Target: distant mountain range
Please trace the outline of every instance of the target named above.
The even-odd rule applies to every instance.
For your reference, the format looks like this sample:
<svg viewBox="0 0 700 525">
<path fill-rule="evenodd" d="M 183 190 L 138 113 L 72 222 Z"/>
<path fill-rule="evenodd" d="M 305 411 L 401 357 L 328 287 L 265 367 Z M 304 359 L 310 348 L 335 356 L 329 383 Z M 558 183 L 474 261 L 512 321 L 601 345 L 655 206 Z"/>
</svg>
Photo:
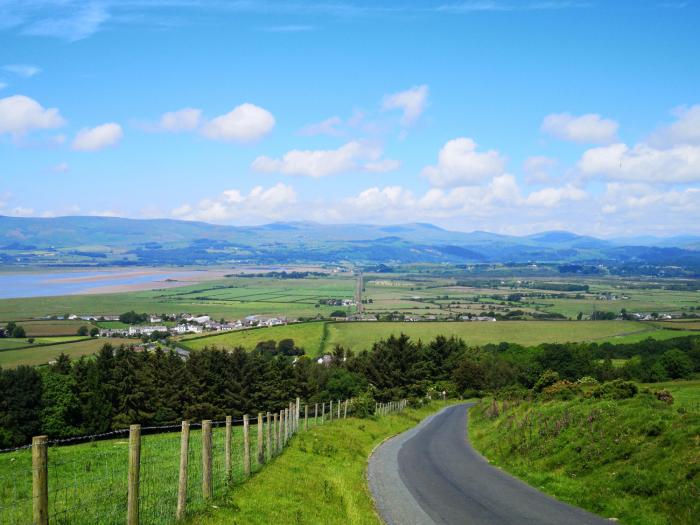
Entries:
<svg viewBox="0 0 700 525">
<path fill-rule="evenodd" d="M 552 263 L 601 263 L 700 266 L 700 236 L 681 236 L 666 238 L 644 237 L 604 240 L 563 231 L 549 231 L 526 236 L 509 236 L 481 231 L 467 232 L 450 231 L 430 224 L 418 223 L 385 226 L 361 224 L 320 224 L 308 222 L 275 223 L 259 226 L 230 226 L 164 219 L 149 220 L 85 216 L 46 218 L 24 218 L 0 216 L 0 264 L 10 265 L 23 264 L 65 265 L 74 264 L 195 264 L 325 262 L 386 263 L 444 262 L 457 263 L 533 262 Z"/>
</svg>

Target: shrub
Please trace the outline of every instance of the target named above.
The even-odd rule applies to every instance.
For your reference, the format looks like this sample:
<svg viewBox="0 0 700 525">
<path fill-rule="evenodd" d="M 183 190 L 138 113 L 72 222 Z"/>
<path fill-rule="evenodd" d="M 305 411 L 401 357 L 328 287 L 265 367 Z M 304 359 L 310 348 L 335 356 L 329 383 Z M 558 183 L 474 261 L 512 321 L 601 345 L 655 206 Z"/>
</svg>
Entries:
<svg viewBox="0 0 700 525">
<path fill-rule="evenodd" d="M 541 392 L 545 388 L 552 385 L 560 380 L 558 372 L 551 370 L 545 370 L 540 376 L 536 382 L 533 388 L 535 392 Z"/>
<path fill-rule="evenodd" d="M 596 379 L 590 376 L 585 376 L 578 379 L 577 383 L 583 386 L 591 386 L 598 385 L 599 381 Z"/>
<path fill-rule="evenodd" d="M 351 400 L 351 413 L 355 416 L 361 418 L 367 418 L 373 415 L 375 407 L 375 400 L 373 396 L 370 392 L 364 392 Z"/>
<path fill-rule="evenodd" d="M 573 399 L 576 395 L 580 393 L 581 389 L 580 385 L 566 380 L 561 380 L 543 389 L 541 393 L 541 396 L 546 399 L 555 399 L 568 400 Z"/>
<path fill-rule="evenodd" d="M 522 400 L 527 399 L 530 395 L 530 391 L 520 385 L 510 385 L 500 389 L 494 393 L 494 398 L 501 400 Z"/>
<path fill-rule="evenodd" d="M 658 400 L 668 404 L 673 404 L 674 400 L 674 399 L 671 393 L 667 390 L 663 389 L 664 390 L 659 390 L 654 392 L 654 394 Z"/>
<path fill-rule="evenodd" d="M 618 400 L 632 398 L 638 393 L 638 388 L 636 384 L 630 381 L 616 380 L 611 382 L 605 383 L 596 388 L 592 393 L 593 397 Z"/>
</svg>

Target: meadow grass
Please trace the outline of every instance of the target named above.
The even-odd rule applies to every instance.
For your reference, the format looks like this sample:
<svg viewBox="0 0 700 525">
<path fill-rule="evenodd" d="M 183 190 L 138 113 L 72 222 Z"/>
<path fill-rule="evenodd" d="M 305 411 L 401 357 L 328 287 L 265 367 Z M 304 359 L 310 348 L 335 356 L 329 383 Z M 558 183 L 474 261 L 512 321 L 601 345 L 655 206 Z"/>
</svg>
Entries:
<svg viewBox="0 0 700 525">
<path fill-rule="evenodd" d="M 25 343 L 23 347 L 11 349 L 4 349 L 0 345 L 0 367 L 7 368 L 14 368 L 20 365 L 43 365 L 57 358 L 62 352 L 74 359 L 95 354 L 101 349 L 104 344 L 109 343 L 115 346 L 133 344 L 140 340 L 117 338 L 83 338 L 72 337 L 70 338 L 56 338 L 38 339 L 35 343 L 30 345 Z M 39 341 L 44 341 L 43 345 Z"/>
<path fill-rule="evenodd" d="M 278 341 L 285 339 L 293 339 L 297 346 L 304 349 L 307 355 L 316 356 L 320 354 L 325 321 L 302 323 L 229 332 L 223 334 L 191 338 L 185 338 L 181 341 L 184 346 L 195 350 L 215 346 L 219 348 L 233 349 L 239 346 L 251 351 L 259 342 L 271 340 Z"/>
<path fill-rule="evenodd" d="M 663 331 L 643 323 L 628 321 L 505 321 L 501 322 L 429 322 L 405 323 L 373 322 L 335 323 L 329 325 L 329 336 L 327 347 L 339 344 L 355 350 L 370 349 L 373 343 L 382 338 L 403 333 L 414 339 L 420 339 L 427 342 L 439 335 L 460 337 L 470 345 L 481 345 L 506 341 L 523 345 L 534 345 L 546 342 L 596 341 L 629 342 L 629 338 L 651 338 L 680 337 L 684 332 Z"/>
<path fill-rule="evenodd" d="M 428 406 L 378 418 L 360 419 L 350 417 L 337 423 L 315 427 L 307 433 L 301 432 L 294 437 L 288 450 L 248 482 L 232 489 L 219 508 L 191 518 L 190 523 L 200 525 L 233 524 L 325 524 L 353 525 L 382 523 L 375 511 L 365 476 L 368 458 L 374 448 L 385 439 L 411 428 L 425 417 L 447 405 L 442 402 L 434 402 Z"/>
<path fill-rule="evenodd" d="M 700 410 L 687 410 L 688 400 L 668 405 L 658 400 L 651 394 L 640 394 L 634 398 L 625 400 L 584 399 L 579 397 L 569 401 L 542 401 L 500 402 L 495 405 L 488 400 L 470 410 L 469 433 L 472 443 L 489 461 L 557 498 L 609 518 L 616 518 L 623 523 L 640 525 L 695 524 L 700 513 L 700 471 L 698 441 L 700 434 Z M 673 384 L 677 398 L 698 398 L 698 381 Z M 664 385 L 650 385 L 655 390 Z"/>
</svg>

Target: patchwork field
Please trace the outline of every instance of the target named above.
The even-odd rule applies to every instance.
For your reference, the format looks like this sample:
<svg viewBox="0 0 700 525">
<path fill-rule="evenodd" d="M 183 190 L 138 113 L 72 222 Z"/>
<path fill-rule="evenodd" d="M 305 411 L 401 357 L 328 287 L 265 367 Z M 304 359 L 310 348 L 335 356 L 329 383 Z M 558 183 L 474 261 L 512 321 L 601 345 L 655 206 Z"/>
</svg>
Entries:
<svg viewBox="0 0 700 525">
<path fill-rule="evenodd" d="M 693 332 L 664 330 L 648 323 L 628 321 L 508 321 L 504 322 L 315 322 L 233 332 L 220 335 L 187 338 L 182 341 L 183 345 L 194 350 L 214 346 L 221 348 L 234 348 L 240 346 L 250 350 L 262 341 L 291 338 L 311 356 L 316 356 L 331 349 L 338 344 L 356 351 L 371 348 L 372 344 L 380 339 L 403 333 L 413 338 L 428 341 L 439 335 L 462 337 L 469 345 L 481 345 L 489 343 L 510 342 L 526 345 L 533 345 L 545 342 L 589 341 L 606 342 L 636 342 L 650 337 L 661 340 L 693 334 Z"/>
</svg>

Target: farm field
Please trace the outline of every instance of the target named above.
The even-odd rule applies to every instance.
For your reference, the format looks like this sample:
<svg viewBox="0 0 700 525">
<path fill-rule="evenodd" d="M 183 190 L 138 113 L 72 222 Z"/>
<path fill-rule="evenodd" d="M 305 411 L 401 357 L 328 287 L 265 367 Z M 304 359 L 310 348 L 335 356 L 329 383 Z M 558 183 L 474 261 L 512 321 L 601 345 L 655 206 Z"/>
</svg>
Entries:
<svg viewBox="0 0 700 525">
<path fill-rule="evenodd" d="M 307 355 L 314 357 L 328 351 L 338 344 L 356 351 L 371 348 L 372 344 L 380 339 L 403 333 L 413 338 L 428 341 L 439 335 L 462 337 L 469 345 L 480 345 L 505 341 L 525 345 L 533 345 L 545 342 L 591 341 L 601 342 L 630 343 L 650 338 L 662 340 L 696 334 L 692 332 L 664 330 L 647 323 L 627 321 L 505 321 L 501 322 L 314 322 L 232 332 L 214 336 L 184 338 L 181 345 L 194 350 L 214 346 L 222 348 L 233 348 L 240 346 L 249 350 L 254 348 L 258 342 L 270 340 L 293 339 L 297 345 L 305 349 Z"/>
<path fill-rule="evenodd" d="M 251 278 L 235 277 L 187 286 L 167 289 L 121 293 L 13 299 L 0 299 L 0 321 L 16 321 L 49 315 L 60 315 L 69 314 L 113 315 L 132 310 L 139 312 L 156 313 L 205 313 L 215 318 L 237 319 L 250 315 L 286 316 L 290 318 L 313 317 L 319 314 L 326 316 L 340 307 L 319 305 L 319 301 L 330 299 L 350 299 L 354 296 L 355 280 L 350 276 L 314 277 L 302 279 Z"/>
<path fill-rule="evenodd" d="M 260 328 L 230 332 L 224 334 L 202 337 L 181 339 L 182 345 L 194 350 L 215 346 L 228 349 L 240 347 L 251 350 L 260 342 L 270 340 L 278 341 L 284 339 L 293 339 L 297 346 L 304 349 L 307 355 L 316 356 L 320 354 L 326 322 L 310 322 L 263 328 Z"/>
<path fill-rule="evenodd" d="M 625 321 L 506 321 L 502 322 L 450 322 L 394 323 L 373 322 L 339 323 L 329 324 L 329 334 L 325 347 L 330 348 L 337 343 L 355 350 L 369 349 L 375 341 L 393 335 L 405 334 L 415 339 L 430 340 L 439 335 L 462 337 L 469 345 L 481 345 L 489 343 L 510 342 L 525 345 L 533 345 L 545 342 L 591 341 L 632 342 L 629 338 L 666 337 L 680 337 L 684 332 L 663 331 L 639 322 Z"/>
<path fill-rule="evenodd" d="M 0 367 L 7 368 L 12 368 L 22 365 L 43 365 L 55 359 L 60 353 L 64 353 L 75 359 L 97 353 L 104 344 L 110 343 L 116 346 L 123 344 L 133 344 L 140 341 L 133 339 L 111 338 L 87 338 L 82 340 L 75 338 L 57 338 L 66 340 L 55 344 L 55 337 L 46 341 L 54 341 L 54 343 L 41 345 L 36 343 L 19 348 L 11 349 L 4 349 L 0 345 Z M 0 344 L 4 341 L 0 338 Z"/>
</svg>

